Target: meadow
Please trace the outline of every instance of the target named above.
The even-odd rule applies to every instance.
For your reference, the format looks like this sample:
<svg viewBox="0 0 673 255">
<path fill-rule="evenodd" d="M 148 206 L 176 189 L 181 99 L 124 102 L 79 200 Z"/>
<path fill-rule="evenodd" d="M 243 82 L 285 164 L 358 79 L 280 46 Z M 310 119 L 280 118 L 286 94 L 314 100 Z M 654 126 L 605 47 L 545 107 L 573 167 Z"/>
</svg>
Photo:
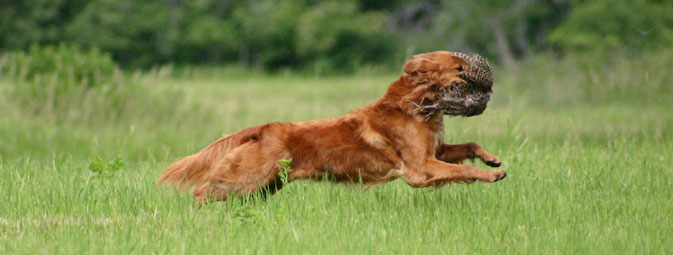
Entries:
<svg viewBox="0 0 673 255">
<path fill-rule="evenodd" d="M 59 79 L 45 79 L 37 89 L 9 76 L 0 77 L 0 254 L 447 254 L 668 254 L 673 248 L 673 116 L 671 108 L 673 101 L 673 54 L 665 52 L 597 60 L 579 57 L 558 60 L 548 56 L 535 56 L 514 69 L 497 68 L 493 99 L 483 115 L 469 118 L 445 117 L 447 143 L 476 142 L 501 159 L 509 177 L 498 183 L 453 184 L 440 188 L 413 189 L 400 180 L 372 187 L 305 181 L 294 182 L 269 199 L 236 199 L 199 206 L 193 198 L 170 187 L 153 185 L 162 169 L 173 161 L 197 151 L 221 136 L 253 125 L 276 121 L 296 121 L 337 116 L 375 100 L 399 74 L 369 69 L 350 75 L 315 76 L 288 72 L 269 74 L 233 68 L 158 68 L 150 71 L 116 73 L 120 80 L 96 89 L 58 92 Z M 487 169 L 481 162 L 469 163 Z"/>
</svg>

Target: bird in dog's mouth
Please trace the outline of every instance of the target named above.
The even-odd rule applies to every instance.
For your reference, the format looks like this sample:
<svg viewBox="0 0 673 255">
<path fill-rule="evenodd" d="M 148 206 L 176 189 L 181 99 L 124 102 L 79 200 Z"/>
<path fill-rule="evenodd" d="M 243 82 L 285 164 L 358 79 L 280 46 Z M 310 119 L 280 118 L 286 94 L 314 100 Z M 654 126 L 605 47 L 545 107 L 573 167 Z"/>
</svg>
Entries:
<svg viewBox="0 0 673 255">
<path fill-rule="evenodd" d="M 451 54 L 462 59 L 469 64 L 460 68 L 455 77 L 463 79 L 459 81 L 453 81 L 448 88 L 441 87 L 435 96 L 434 100 L 423 102 L 418 106 L 418 110 L 428 116 L 435 115 L 439 113 L 452 116 L 474 116 L 483 113 L 486 108 L 492 92 L 493 78 L 493 72 L 491 67 L 486 59 L 476 54 L 470 56 L 463 53 L 455 52 Z"/>
</svg>

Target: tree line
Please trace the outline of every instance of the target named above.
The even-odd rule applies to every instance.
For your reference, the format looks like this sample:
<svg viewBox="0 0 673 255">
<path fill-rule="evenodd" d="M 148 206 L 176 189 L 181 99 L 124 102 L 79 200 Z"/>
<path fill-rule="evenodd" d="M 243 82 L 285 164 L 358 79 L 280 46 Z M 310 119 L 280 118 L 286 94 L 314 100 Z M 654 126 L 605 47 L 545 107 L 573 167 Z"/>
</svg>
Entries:
<svg viewBox="0 0 673 255">
<path fill-rule="evenodd" d="M 307 68 L 348 71 L 366 65 L 396 63 L 414 53 L 435 50 L 455 50 L 479 53 L 505 65 L 513 65 L 519 60 L 541 51 L 550 51 L 560 55 L 570 52 L 610 52 L 618 48 L 635 52 L 673 46 L 673 3 L 669 0 L 516 0 L 510 1 L 488 0 L 433 0 L 419 1 L 397 0 L 344 0 L 330 1 L 308 0 L 156 0 L 0 0 L 0 51 L 25 50 L 34 45 L 72 44 L 85 48 L 97 48 L 112 55 L 115 61 L 126 67 L 146 67 L 165 63 L 188 64 L 219 64 L 234 63 L 271 70 L 286 68 Z"/>
</svg>

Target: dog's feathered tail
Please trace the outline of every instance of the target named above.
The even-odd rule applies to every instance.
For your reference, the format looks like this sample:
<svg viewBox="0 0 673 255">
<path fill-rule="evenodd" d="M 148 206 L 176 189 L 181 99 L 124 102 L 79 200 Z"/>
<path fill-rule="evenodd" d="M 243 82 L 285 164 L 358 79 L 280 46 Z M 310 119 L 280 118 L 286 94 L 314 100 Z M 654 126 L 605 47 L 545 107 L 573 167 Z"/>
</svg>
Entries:
<svg viewBox="0 0 673 255">
<path fill-rule="evenodd" d="M 161 176 L 157 183 L 159 185 L 165 182 L 173 184 L 184 189 L 195 186 L 199 186 L 208 182 L 209 173 L 213 170 L 214 164 L 235 148 L 249 141 L 258 139 L 262 131 L 266 125 L 262 125 L 245 129 L 219 139 L 199 152 L 193 155 L 185 157 L 169 166 Z"/>
</svg>

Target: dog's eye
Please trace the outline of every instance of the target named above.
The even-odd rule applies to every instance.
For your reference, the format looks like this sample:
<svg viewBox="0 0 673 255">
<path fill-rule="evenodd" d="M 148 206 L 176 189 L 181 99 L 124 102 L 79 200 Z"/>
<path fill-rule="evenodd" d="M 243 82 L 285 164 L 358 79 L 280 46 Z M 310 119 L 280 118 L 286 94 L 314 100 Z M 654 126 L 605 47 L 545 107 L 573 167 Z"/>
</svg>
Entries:
<svg viewBox="0 0 673 255">
<path fill-rule="evenodd" d="M 458 67 L 457 70 L 458 72 L 462 72 L 464 70 L 462 65 Z"/>
</svg>

